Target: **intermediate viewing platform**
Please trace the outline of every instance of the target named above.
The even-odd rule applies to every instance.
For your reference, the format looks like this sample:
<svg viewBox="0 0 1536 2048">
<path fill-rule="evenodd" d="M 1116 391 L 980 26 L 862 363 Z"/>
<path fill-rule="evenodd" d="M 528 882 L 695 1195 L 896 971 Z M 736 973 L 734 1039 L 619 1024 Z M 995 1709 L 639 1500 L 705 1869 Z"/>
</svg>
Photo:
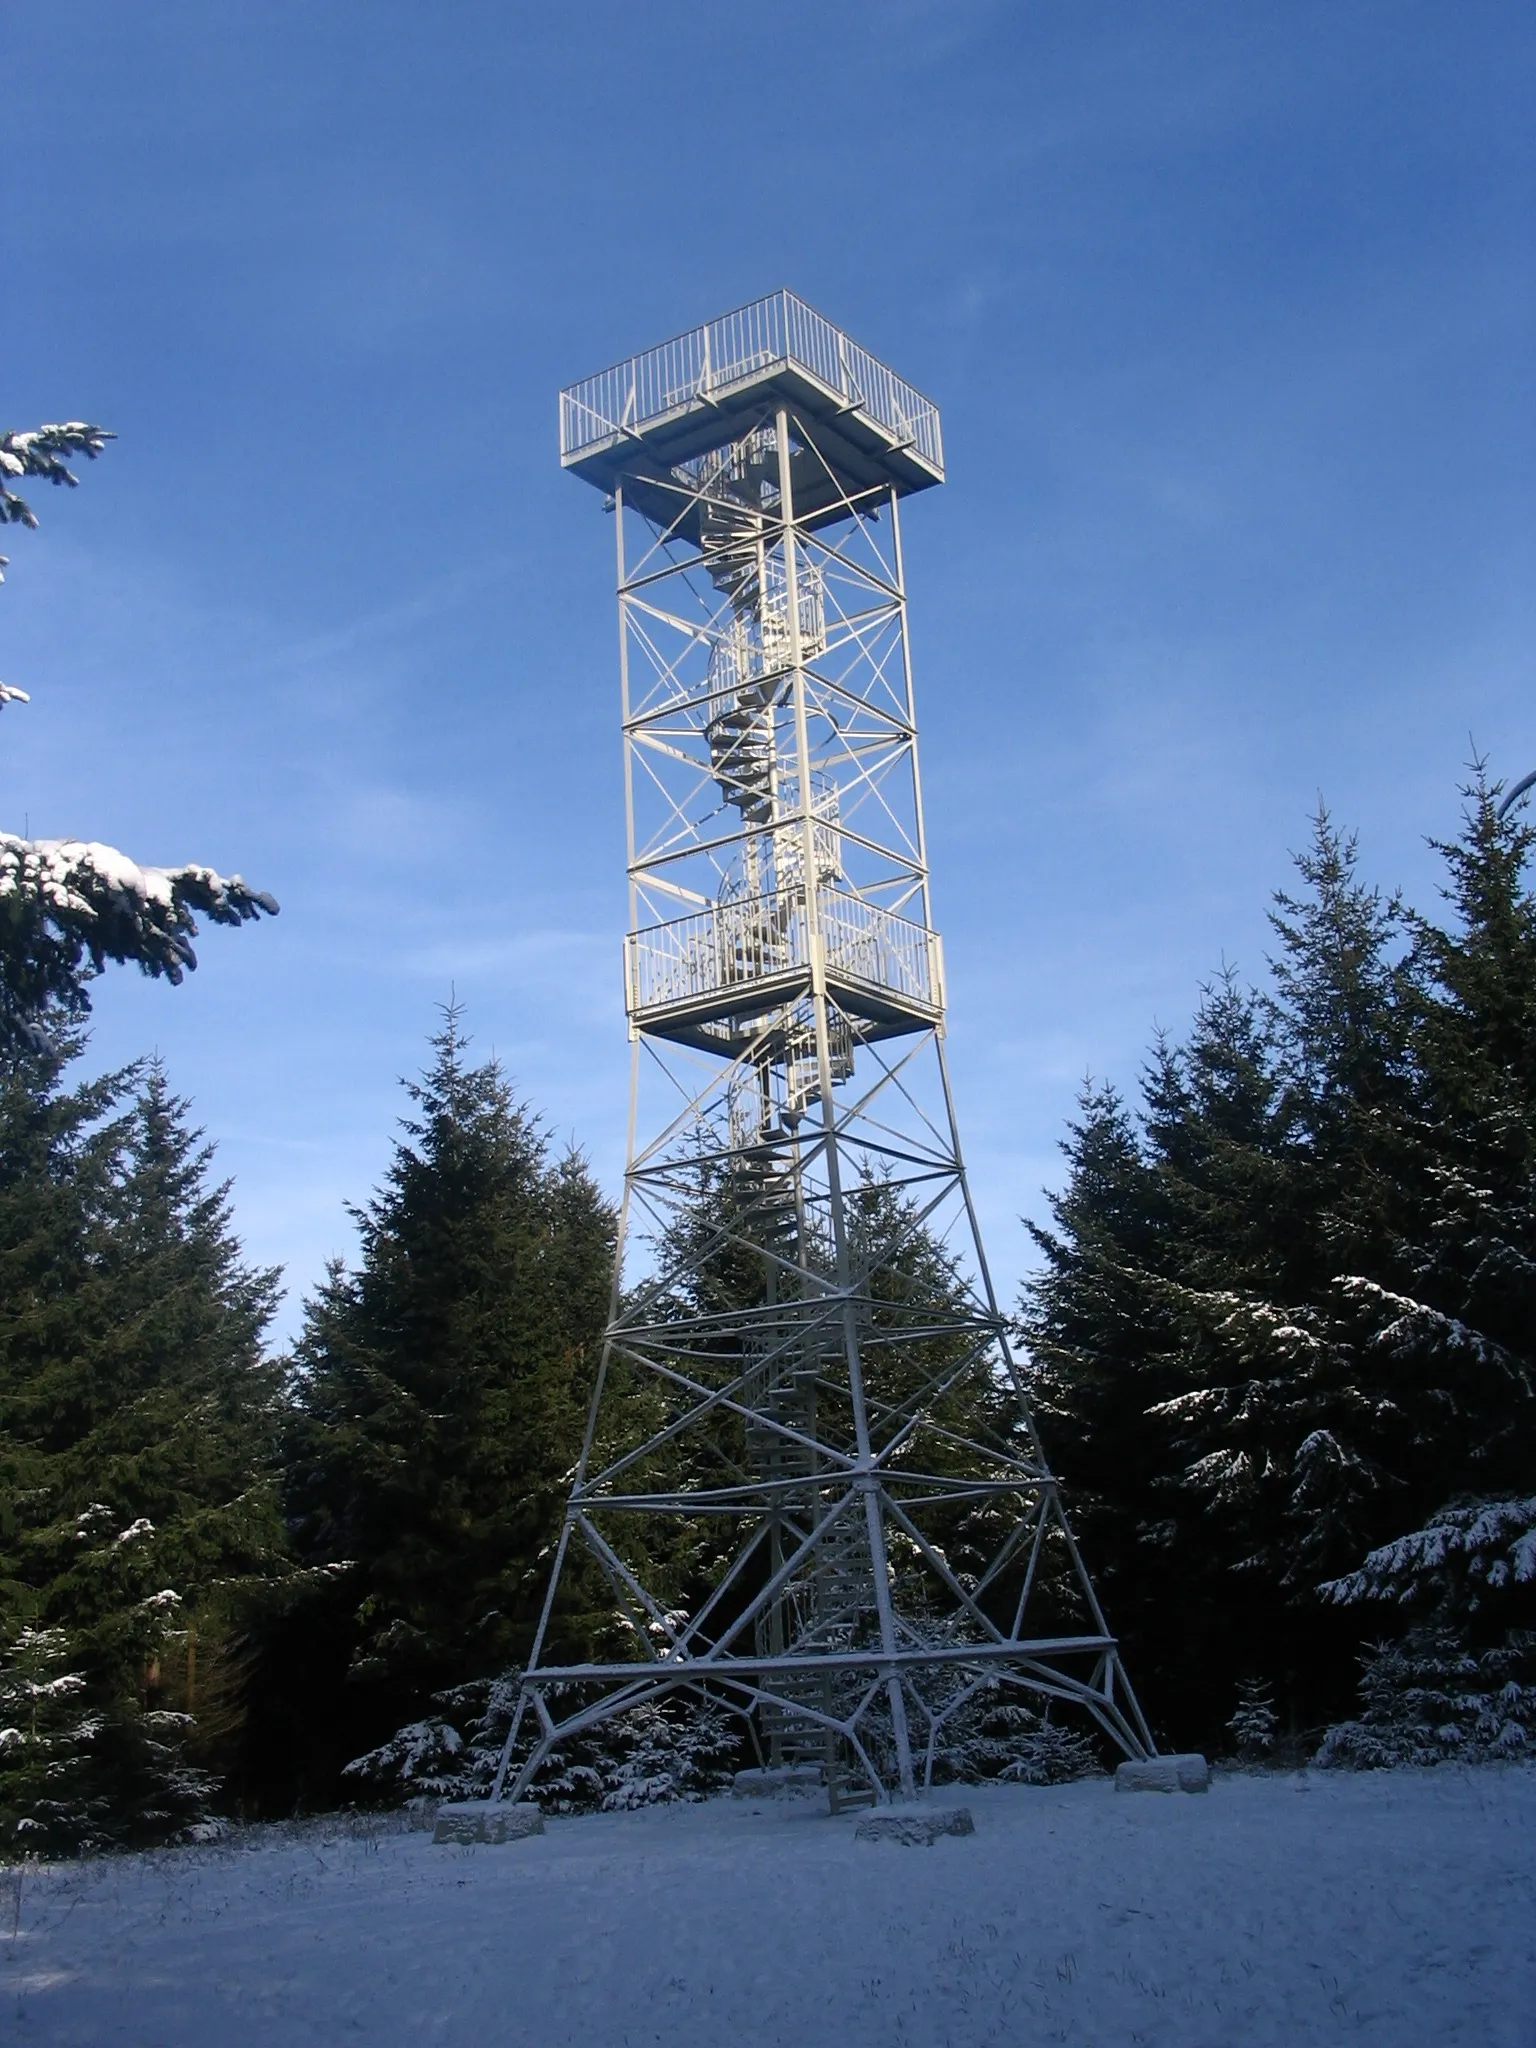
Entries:
<svg viewBox="0 0 1536 2048">
<path fill-rule="evenodd" d="M 561 464 L 606 492 L 623 482 L 627 495 L 651 512 L 646 482 L 665 479 L 671 470 L 748 432 L 778 403 L 818 420 L 818 446 L 837 474 L 823 485 L 824 508 L 803 502 L 799 481 L 795 491 L 797 517 L 828 508 L 839 496 L 882 486 L 906 494 L 944 481 L 940 419 L 935 405 L 787 289 L 782 289 L 575 384 L 559 394 Z"/>
<path fill-rule="evenodd" d="M 793 1002 L 809 982 L 811 951 L 805 897 L 799 890 L 734 900 L 628 935 L 625 948 L 627 1010 L 633 1023 L 647 1032 L 711 1049 L 726 1049 L 756 1028 L 752 1020 L 779 1005 Z M 931 1027 L 942 1019 L 944 1003 L 940 942 L 937 933 L 846 890 L 824 887 L 816 895 L 829 994 L 844 1014 L 865 1020 L 869 1040 Z"/>
</svg>

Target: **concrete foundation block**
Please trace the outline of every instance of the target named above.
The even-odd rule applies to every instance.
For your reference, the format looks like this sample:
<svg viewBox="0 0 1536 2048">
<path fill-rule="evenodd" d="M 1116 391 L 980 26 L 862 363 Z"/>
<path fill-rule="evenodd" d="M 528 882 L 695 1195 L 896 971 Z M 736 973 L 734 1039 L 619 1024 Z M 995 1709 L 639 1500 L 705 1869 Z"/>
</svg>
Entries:
<svg viewBox="0 0 1536 2048">
<path fill-rule="evenodd" d="M 542 1814 L 536 1805 L 526 1802 L 461 1801 L 441 1803 L 436 1812 L 433 1839 L 435 1844 L 499 1844 L 542 1833 L 544 1829 Z"/>
<path fill-rule="evenodd" d="M 1207 1760 L 1200 1753 L 1181 1753 L 1122 1763 L 1115 1773 L 1115 1790 L 1119 1792 L 1206 1793 L 1209 1789 L 1211 1774 Z"/>
<path fill-rule="evenodd" d="M 818 1764 L 798 1764 L 767 1768 L 742 1770 L 733 1775 L 732 1796 L 738 1798 L 771 1798 L 819 1791 L 823 1783 L 823 1772 Z"/>
<path fill-rule="evenodd" d="M 964 1807 L 933 1811 L 901 1811 L 876 1814 L 860 1822 L 855 1831 L 856 1839 L 862 1841 L 893 1841 L 908 1846 L 930 1846 L 943 1835 L 967 1836 L 976 1832 L 970 1810 Z"/>
</svg>

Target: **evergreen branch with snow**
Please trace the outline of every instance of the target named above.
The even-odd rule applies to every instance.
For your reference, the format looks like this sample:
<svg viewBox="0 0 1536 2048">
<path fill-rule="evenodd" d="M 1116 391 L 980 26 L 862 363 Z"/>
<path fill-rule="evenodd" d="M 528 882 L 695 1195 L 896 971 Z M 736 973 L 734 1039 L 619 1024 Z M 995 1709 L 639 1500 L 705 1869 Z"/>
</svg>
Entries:
<svg viewBox="0 0 1536 2048">
<path fill-rule="evenodd" d="M 79 479 L 68 467 L 64 457 L 82 454 L 94 461 L 114 435 L 101 427 L 83 422 L 48 423 L 32 430 L 0 432 L 0 524 L 16 524 L 36 529 L 39 521 L 26 500 L 9 488 L 4 478 L 40 477 L 58 486 L 77 487 Z M 27 691 L 0 683 L 0 709 L 8 702 L 30 702 Z M 0 553 L 0 583 L 10 559 Z"/>
<path fill-rule="evenodd" d="M 1469 1606 L 1477 1605 L 1478 1589 L 1502 1590 L 1536 1583 L 1536 1497 L 1464 1501 L 1445 1506 L 1422 1527 L 1370 1552 L 1359 1569 L 1320 1586 L 1321 1597 L 1340 1606 L 1384 1600 L 1406 1605 L 1431 1594 L 1444 1600 L 1448 1594 L 1464 1591 Z"/>
<path fill-rule="evenodd" d="M 57 486 L 75 488 L 79 480 L 67 465 L 66 457 L 83 455 L 92 461 L 103 452 L 106 442 L 116 436 L 97 425 L 77 421 L 42 425 L 32 430 L 0 432 L 0 478 L 38 477 Z M 35 529 L 39 523 L 29 504 L 6 483 L 0 482 L 0 524 L 17 524 Z"/>
<path fill-rule="evenodd" d="M 1522 1379 L 1526 1375 L 1511 1353 L 1462 1320 L 1415 1298 L 1393 1291 L 1361 1275 L 1340 1275 L 1331 1284 L 1352 1307 L 1387 1318 L 1368 1339 L 1370 1346 L 1396 1357 L 1435 1355 L 1479 1366 L 1496 1365 Z"/>
<path fill-rule="evenodd" d="M 192 941 L 198 935 L 197 913 L 217 924 L 236 925 L 279 912 L 271 895 L 195 862 L 175 867 L 143 866 L 109 845 L 75 840 L 30 840 L 0 831 L 0 1040 L 35 1044 L 41 1024 L 51 1012 L 78 1017 L 90 1008 L 82 984 L 112 962 L 137 963 L 145 974 L 178 984 L 198 964 Z"/>
<path fill-rule="evenodd" d="M 1531 1683 L 1533 1638 L 1521 1636 L 1480 1652 L 1470 1649 L 1452 1630 L 1430 1626 L 1412 1630 L 1403 1642 L 1371 1645 L 1362 1659 L 1360 1717 L 1330 1727 L 1312 1762 L 1322 1769 L 1376 1769 L 1454 1763 L 1508 1762 L 1528 1758 L 1536 1744 L 1536 1686 Z"/>
<path fill-rule="evenodd" d="M 136 962 L 145 973 L 177 984 L 198 964 L 191 940 L 198 935 L 197 913 L 219 924 L 239 925 L 279 911 L 271 895 L 195 862 L 172 868 L 143 865 L 104 843 L 68 839 L 35 841 L 0 831 L 0 1045 L 43 1051 L 50 1017 L 80 1018 L 90 1010 L 84 985 L 110 962 Z M 38 521 L 30 506 L 4 479 L 34 477 L 71 489 L 79 483 L 66 458 L 97 459 L 113 436 L 108 430 L 81 420 L 0 433 L 0 522 L 36 528 Z M 30 701 L 26 691 L 0 683 L 0 704 Z"/>
</svg>

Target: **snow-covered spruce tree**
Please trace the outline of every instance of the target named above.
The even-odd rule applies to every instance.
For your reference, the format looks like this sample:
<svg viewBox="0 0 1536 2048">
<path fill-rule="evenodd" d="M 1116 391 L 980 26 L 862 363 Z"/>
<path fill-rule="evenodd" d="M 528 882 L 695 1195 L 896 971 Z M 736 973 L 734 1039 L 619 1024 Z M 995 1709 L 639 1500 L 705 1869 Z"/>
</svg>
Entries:
<svg viewBox="0 0 1536 2048">
<path fill-rule="evenodd" d="M 1050 1712 L 1036 1709 L 995 1681 L 985 1682 L 942 1725 L 934 1756 L 934 1783 L 979 1783 L 993 1780 L 1030 1785 L 1051 1785 L 1102 1773 L 1097 1742 L 1082 1728 L 1052 1720 Z"/>
<path fill-rule="evenodd" d="M 1369 1316 L 1373 1343 L 1398 1366 L 1449 1381 L 1452 1392 L 1429 1463 L 1450 1452 L 1450 1484 L 1430 1473 L 1431 1505 L 1462 1493 L 1524 1492 L 1536 1467 L 1536 903 L 1526 878 L 1536 833 L 1521 815 L 1499 816 L 1499 791 L 1479 769 L 1469 789 L 1461 836 L 1438 847 L 1448 869 L 1449 926 L 1411 918 L 1423 1005 L 1414 1032 L 1423 1096 L 1418 1145 L 1424 1162 L 1423 1190 L 1396 1298 L 1357 1296 L 1356 1310 Z"/>
<path fill-rule="evenodd" d="M 1250 1764 L 1264 1762 L 1275 1750 L 1278 1724 L 1271 1688 L 1262 1679 L 1249 1678 L 1238 1681 L 1238 1706 L 1227 1724 L 1238 1758 Z"/>
<path fill-rule="evenodd" d="M 708 1702 L 682 1693 L 602 1725 L 549 1758 L 534 1788 L 540 1800 L 560 1811 L 698 1796 L 722 1783 L 751 1753 L 744 1724 Z M 345 1768 L 348 1789 L 380 1798 L 483 1792 L 489 1785 L 516 1700 L 515 1671 L 442 1690 L 432 1700 L 438 1711 L 407 1724 Z M 925 1308 L 947 1307 L 961 1292 L 959 1276 L 909 1200 L 887 1183 L 870 1182 L 856 1191 L 852 1206 L 854 1266 L 870 1265 L 876 1298 Z M 664 1293 L 651 1312 L 664 1322 L 675 1300 L 686 1311 L 705 1297 L 716 1307 L 739 1306 L 763 1286 L 763 1259 L 749 1250 L 707 1263 L 680 1255 L 716 1233 L 711 1203 L 730 1198 L 722 1187 L 682 1220 L 657 1259 L 663 1271 L 680 1262 L 689 1299 Z M 664 1587 L 681 1614 L 712 1591 L 721 1568 L 717 1529 L 704 1516 L 666 1530 L 667 1555 L 646 1552 L 643 1562 L 649 1584 Z M 953 1352 L 955 1339 L 938 1334 L 922 1345 L 870 1346 L 865 1357 L 869 1383 L 888 1399 L 901 1399 L 909 1380 L 936 1372 Z M 716 1456 L 740 1470 L 739 1424 L 726 1417 L 717 1432 L 661 1454 L 673 1462 L 647 1471 L 644 1484 L 679 1486 L 698 1479 Z M 1017 1406 L 1011 1389 L 984 1385 L 951 1398 L 941 1413 L 958 1435 L 1017 1427 Z M 1007 1531 L 976 1526 L 959 1516 L 944 1545 L 955 1570 L 971 1569 L 983 1548 L 995 1548 Z M 1078 1756 L 1069 1736 L 1052 1731 L 1034 1743 L 1014 1741 L 1006 1759 L 1030 1755 L 1037 1770 L 1063 1770 Z M 631 1387 L 617 1426 L 631 1442 L 646 1421 L 644 1389 Z M 897 1569 L 912 1565 L 895 1545 Z"/>
<path fill-rule="evenodd" d="M 1357 877 L 1355 848 L 1320 814 L 1311 849 L 1297 861 L 1307 893 L 1277 898 L 1273 921 L 1280 943 L 1271 1011 L 1279 1125 L 1266 1205 L 1246 1204 L 1249 1228 L 1268 1220 L 1268 1253 L 1245 1266 L 1232 1260 L 1175 1274 L 1167 1294 L 1191 1386 L 1158 1410 L 1174 1426 L 1190 1493 L 1203 1504 L 1232 1562 L 1277 1589 L 1307 1588 L 1360 1553 L 1377 1493 L 1398 1481 L 1394 1464 L 1434 1407 L 1434 1393 L 1399 1386 L 1397 1404 L 1382 1404 L 1362 1388 L 1365 1365 L 1341 1320 L 1337 1281 L 1350 1273 L 1387 1277 L 1411 1219 L 1414 1187 L 1410 972 L 1399 958 L 1400 914 Z"/>
<path fill-rule="evenodd" d="M 1232 1551 L 1213 1540 L 1207 1505 L 1179 1484 L 1184 1466 L 1168 1404 L 1189 1389 L 1194 1370 L 1180 1290 L 1191 1284 L 1267 1285 L 1286 1242 L 1286 1145 L 1273 1046 L 1262 1010 L 1228 973 L 1204 992 L 1186 1045 L 1158 1042 L 1144 1077 L 1141 1114 L 1133 1118 L 1114 1091 L 1087 1088 L 1064 1148 L 1070 1165 L 1066 1187 L 1053 1201 L 1053 1228 L 1032 1230 L 1044 1261 L 1024 1292 L 1021 1317 L 1042 1437 L 1062 1480 L 1101 1594 L 1150 1714 L 1178 1740 L 1215 1740 L 1210 1705 L 1233 1667 L 1255 1656 L 1268 1618 L 1232 1597 Z"/>
<path fill-rule="evenodd" d="M 99 1818 L 100 1798 L 92 1796 L 91 1749 L 102 1723 L 98 1712 L 83 1698 L 87 1682 L 81 1671 L 68 1669 L 70 1642 L 63 1629 L 35 1629 L 24 1625 L 11 1631 L 0 1659 L 0 1812 L 7 1855 L 39 1851 L 57 1838 L 61 1847 L 77 1844 Z"/>
<path fill-rule="evenodd" d="M 741 1759 L 743 1735 L 740 1721 L 712 1701 L 683 1692 L 640 1706 L 558 1746 L 542 1763 L 531 1793 L 545 1811 L 559 1813 L 629 1810 L 646 1805 L 703 1799 L 728 1786 Z M 416 1798 L 485 1798 L 489 1792 L 516 1704 L 519 1674 L 513 1672 L 494 1682 L 453 1689 L 437 1697 L 440 1713 L 399 1729 L 391 1740 L 347 1765 L 343 1776 L 352 1792 L 379 1803 L 402 1804 Z M 533 1730 L 527 1723 L 513 1754 L 514 1769 L 530 1752 Z"/>
<path fill-rule="evenodd" d="M 199 913 L 217 924 L 237 925 L 279 910 L 272 896 L 200 864 L 160 867 L 142 865 L 110 846 L 74 838 L 31 840 L 0 831 L 0 1042 L 42 1046 L 51 1024 L 83 1018 L 90 1008 L 87 986 L 110 962 L 135 962 L 145 974 L 178 984 L 197 963 L 193 945 Z M 82 454 L 93 461 L 113 435 L 85 422 L 69 422 L 0 433 L 0 523 L 36 527 L 37 516 L 7 480 L 31 477 L 73 488 L 78 482 L 67 461 Z M 0 683 L 0 704 L 28 701 L 28 692 Z"/>
<path fill-rule="evenodd" d="M 1403 1639 L 1374 1646 L 1361 1681 L 1362 1716 L 1330 1729 L 1320 1760 L 1356 1765 L 1521 1753 L 1536 1737 L 1536 1502 L 1525 1491 L 1536 1462 L 1536 908 L 1525 876 L 1536 835 L 1522 815 L 1501 816 L 1500 790 L 1477 768 L 1459 840 L 1439 846 L 1449 872 L 1450 929 L 1412 919 L 1424 990 L 1417 1036 L 1423 1078 L 1422 1142 L 1428 1162 L 1428 1197 L 1401 1292 L 1354 1281 L 1352 1291 L 1375 1347 L 1408 1373 L 1460 1367 L 1430 1459 L 1429 1493 L 1459 1495 L 1322 1590 L 1337 1605 L 1396 1613 L 1410 1624 Z"/>
<path fill-rule="evenodd" d="M 1072 1172 L 1024 1316 L 1046 1444 L 1084 1496 L 1077 1510 L 1110 1608 L 1153 1714 L 1183 1719 L 1259 1663 L 1276 1674 L 1287 1719 L 1338 1711 L 1351 1666 L 1350 1615 L 1316 1607 L 1316 1586 L 1456 1493 L 1516 1489 L 1532 1468 L 1533 1135 L 1536 1131 L 1536 925 L 1522 876 L 1529 840 L 1479 777 L 1461 838 L 1444 848 L 1455 916 L 1448 931 L 1403 911 L 1360 882 L 1354 848 L 1320 817 L 1297 894 L 1277 901 L 1273 997 L 1246 999 L 1228 981 L 1207 994 L 1188 1043 L 1156 1050 L 1135 1121 L 1107 1102 L 1072 1135 Z"/>
<path fill-rule="evenodd" d="M 1363 1660 L 1359 1717 L 1330 1727 L 1316 1760 L 1321 1765 L 1360 1768 L 1523 1757 L 1536 1753 L 1536 1495 L 1506 1499 L 1461 1501 L 1438 1511 L 1424 1526 L 1371 1553 L 1359 1569 L 1322 1588 L 1324 1598 L 1342 1606 L 1395 1614 L 1409 1623 L 1401 1640 L 1373 1644 Z"/>
<path fill-rule="evenodd" d="M 1099 1774 L 1103 1769 L 1099 1738 L 1082 1717 L 1054 1720 L 1051 1702 L 1042 1709 L 1034 1699 L 1025 1697 L 981 1664 L 970 1668 L 956 1667 L 928 1695 L 939 1717 L 937 1729 L 922 1716 L 908 1715 L 917 1773 L 938 1785 L 999 1781 L 1030 1785 L 1051 1785 Z M 874 1760 L 887 1780 L 896 1770 L 896 1753 L 888 1705 L 881 1697 L 866 1716 L 860 1732 Z M 858 1686 L 850 1686 L 840 1704 L 850 1713 L 858 1702 Z"/>
<path fill-rule="evenodd" d="M 1428 1624 L 1410 1629 L 1400 1641 L 1373 1644 L 1362 1659 L 1359 1717 L 1330 1726 L 1313 1760 L 1321 1768 L 1375 1769 L 1454 1762 L 1522 1761 L 1536 1751 L 1536 1638 L 1472 1652 L 1456 1631 Z"/>
<path fill-rule="evenodd" d="M 1199 1513 L 1204 1553 L 1229 1584 L 1223 1601 L 1232 1625 L 1222 1684 L 1256 1660 L 1276 1672 L 1288 1720 L 1309 1720 L 1338 1706 L 1350 1659 L 1348 1623 L 1317 1613 L 1315 1587 L 1389 1533 L 1409 1500 L 1425 1512 L 1435 1502 L 1436 1468 L 1469 1456 L 1471 1434 L 1457 1423 L 1498 1394 L 1476 1363 L 1431 1347 L 1409 1361 L 1394 1352 L 1374 1308 L 1411 1280 L 1426 1219 L 1430 1161 L 1424 1142 L 1424 1082 L 1416 1035 L 1426 990 L 1418 951 L 1407 951 L 1404 914 L 1359 879 L 1355 849 L 1320 815 L 1311 848 L 1298 862 L 1305 890 L 1276 900 L 1274 994 L 1264 1007 L 1275 1098 L 1247 1192 L 1239 1184 L 1216 1258 L 1193 1256 L 1187 1217 L 1176 1231 L 1181 1252 L 1164 1260 L 1160 1299 L 1177 1332 L 1175 1358 L 1186 1383 L 1151 1411 L 1174 1445 L 1180 1492 Z M 1166 1136 L 1158 1139 L 1175 1179 L 1188 1179 Z"/>
<path fill-rule="evenodd" d="M 1536 1449 L 1536 910 L 1522 880 L 1532 834 L 1497 814 L 1497 791 L 1478 775 L 1460 840 L 1440 848 L 1450 871 L 1451 928 L 1393 913 L 1353 883 L 1345 868 L 1314 859 L 1312 907 L 1284 922 L 1278 1011 L 1297 1121 L 1295 1176 L 1313 1224 L 1285 1291 L 1229 1288 L 1184 1296 L 1205 1383 L 1170 1405 L 1190 1453 L 1189 1480 L 1252 1546 L 1249 1556 L 1284 1588 L 1302 1593 L 1451 1497 L 1527 1485 Z M 1388 957 L 1394 926 L 1413 942 L 1406 960 Z"/>
<path fill-rule="evenodd" d="M 1053 1465 L 1069 1491 L 1076 1533 L 1093 1560 L 1094 1579 L 1117 1627 L 1135 1639 L 1140 1575 L 1125 1570 L 1136 1559 L 1148 1518 L 1161 1508 L 1151 1490 L 1166 1469 L 1145 1411 L 1167 1388 L 1155 1375 L 1161 1315 L 1148 1285 L 1163 1239 L 1163 1207 L 1134 1122 L 1117 1091 L 1089 1083 L 1079 1092 L 1078 1113 L 1061 1145 L 1068 1164 L 1065 1186 L 1049 1198 L 1053 1227 L 1028 1224 L 1042 1265 L 1024 1290 L 1020 1327 L 1028 1353 L 1037 1425 Z"/>
<path fill-rule="evenodd" d="M 309 1306 L 292 1374 L 288 1505 L 306 1562 L 333 1574 L 267 1646 L 262 1687 L 276 1798 L 281 1749 L 294 1753 L 309 1800 L 336 1797 L 343 1764 L 426 1714 L 436 1694 L 503 1671 L 526 1658 L 576 1457 L 611 1284 L 615 1220 L 578 1155 L 553 1159 L 537 1118 L 514 1098 L 495 1060 L 470 1065 L 458 1009 L 448 1009 L 430 1070 L 408 1092 L 414 1105 L 378 1195 L 356 1213 L 362 1248 L 354 1271 L 336 1267 Z M 576 1600 L 557 1617 L 557 1636 L 575 1655 L 588 1651 L 612 1604 L 570 1580 Z"/>
<path fill-rule="evenodd" d="M 45 1851 L 167 1839 L 201 1822 L 214 1784 L 207 1767 L 228 1768 L 238 1722 L 237 1641 L 254 1605 L 283 1573 L 285 1545 L 274 1478 L 277 1376 L 260 1352 L 277 1278 L 242 1265 L 223 1189 L 208 1186 L 209 1155 L 156 1067 L 133 1068 L 68 1090 L 62 1076 L 74 1048 L 67 1041 L 42 1052 L 0 1052 L 0 1550 L 0 1692 L 8 1701 L 0 1751 L 0 1839 Z"/>
</svg>

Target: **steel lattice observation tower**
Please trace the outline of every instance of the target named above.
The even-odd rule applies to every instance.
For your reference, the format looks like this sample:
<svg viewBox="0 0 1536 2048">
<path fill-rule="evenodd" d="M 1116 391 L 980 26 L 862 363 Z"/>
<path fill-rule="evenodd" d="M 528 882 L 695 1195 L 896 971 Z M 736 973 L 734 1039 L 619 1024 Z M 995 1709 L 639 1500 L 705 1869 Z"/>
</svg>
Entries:
<svg viewBox="0 0 1536 2048">
<path fill-rule="evenodd" d="M 555 1742 L 679 1688 L 705 1693 L 747 1717 L 765 1763 L 820 1763 L 834 1804 L 910 1794 L 930 1779 L 947 1719 L 998 1680 L 1040 1702 L 1075 1702 L 1132 1758 L 1154 1750 L 1037 1441 L 975 1227 L 945 1068 L 943 955 L 930 908 L 898 516 L 900 498 L 943 481 L 939 417 L 933 405 L 788 291 L 780 291 L 561 392 L 561 463 L 605 494 L 616 532 L 629 891 L 624 983 L 632 1051 L 631 1125 L 619 1244 L 649 1247 L 649 1276 L 615 1295 L 592 1409 L 536 1641 L 493 1797 L 501 1796 L 524 1717 L 537 1725 L 512 1791 L 521 1794 Z M 609 1663 L 544 1663 L 549 1623 L 575 1545 L 593 1554 L 628 1625 L 628 1643 Z"/>
</svg>

